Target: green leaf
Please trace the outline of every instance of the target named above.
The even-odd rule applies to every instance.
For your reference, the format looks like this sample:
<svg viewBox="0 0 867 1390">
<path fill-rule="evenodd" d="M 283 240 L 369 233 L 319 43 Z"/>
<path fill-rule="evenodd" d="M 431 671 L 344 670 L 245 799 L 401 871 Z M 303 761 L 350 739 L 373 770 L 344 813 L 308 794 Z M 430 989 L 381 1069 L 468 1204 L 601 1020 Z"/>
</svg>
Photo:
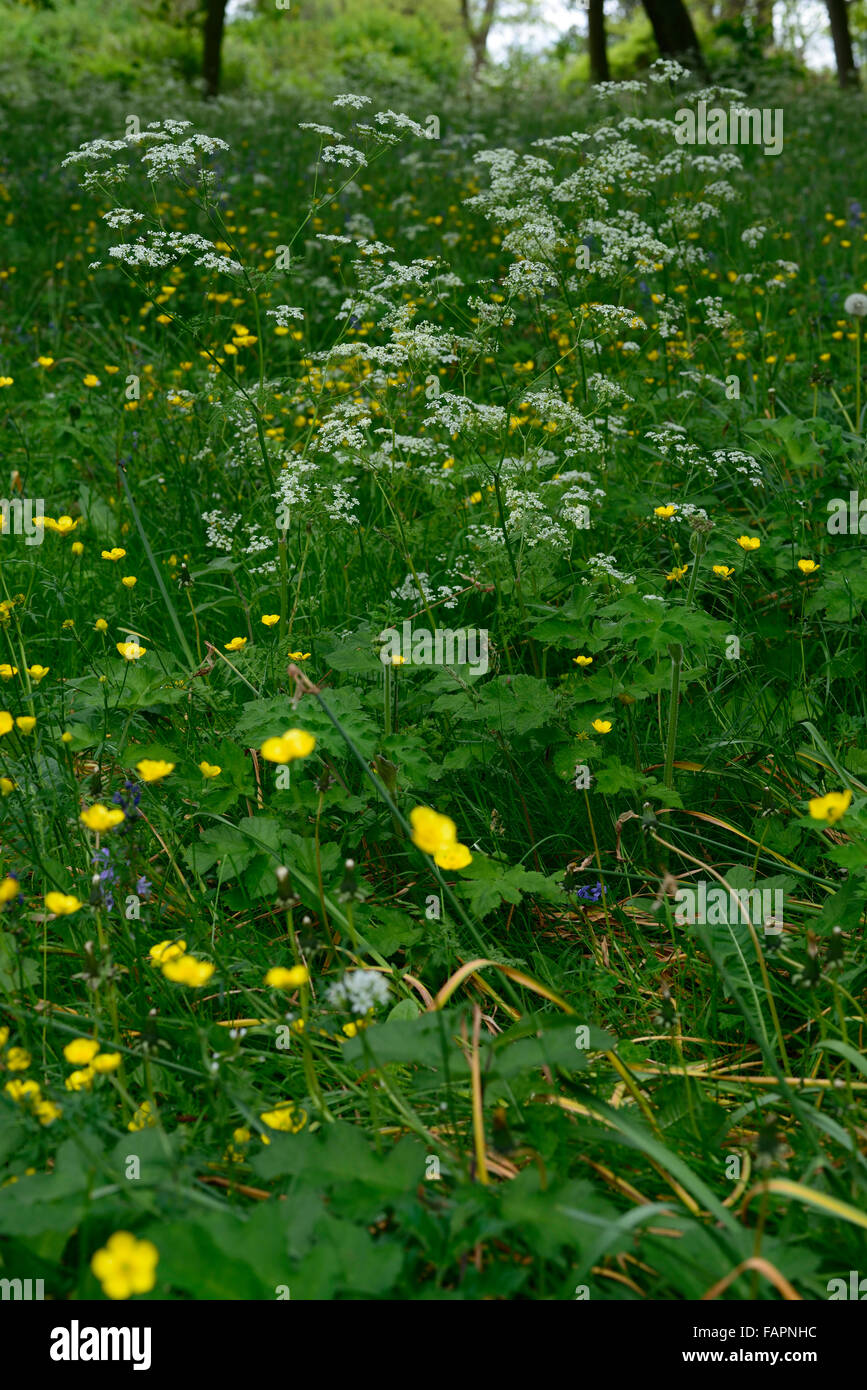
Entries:
<svg viewBox="0 0 867 1390">
<path fill-rule="evenodd" d="M 301 728 L 315 735 L 318 748 L 336 758 L 344 760 L 350 756 L 346 743 L 322 708 L 313 699 L 305 699 L 299 709 L 294 709 L 288 695 L 247 701 L 234 727 L 235 736 L 247 746 L 259 748 L 266 738 L 279 735 L 289 728 Z M 363 757 L 370 760 L 377 750 L 379 730 L 370 717 L 361 707 L 353 689 L 342 687 L 328 691 L 328 705 L 353 740 Z"/>
<path fill-rule="evenodd" d="M 417 1019 L 398 1019 L 366 1028 L 346 1043 L 342 1053 L 344 1061 L 363 1070 L 371 1066 L 398 1062 L 406 1065 L 415 1064 L 435 1068 L 442 1067 L 444 1046 L 450 1057 L 450 1065 L 465 1074 L 466 1066 L 454 1040 L 459 1014 L 457 1010 L 421 1014 Z"/>
<path fill-rule="evenodd" d="M 493 1061 L 486 1074 L 503 1079 L 514 1077 L 523 1072 L 539 1072 L 543 1066 L 558 1067 L 570 1072 L 586 1070 L 588 1051 L 613 1051 L 616 1045 L 616 1038 L 594 1027 L 589 1027 L 587 1036 L 576 1031 L 586 1025 L 576 1023 L 574 1019 L 562 1020 L 537 1015 L 532 1033 L 528 1036 L 520 1036 L 528 1032 L 528 1020 L 524 1019 L 521 1023 L 498 1038 L 491 1046 Z"/>
<path fill-rule="evenodd" d="M 197 874 L 203 877 L 215 866 L 219 864 L 221 882 L 236 877 L 251 863 L 258 851 L 248 838 L 238 830 L 226 825 L 219 825 L 204 832 L 199 840 L 184 850 L 184 860 Z"/>
<path fill-rule="evenodd" d="M 142 1233 L 156 1244 L 159 1251 L 158 1286 L 182 1292 L 197 1300 L 257 1300 L 275 1296 L 273 1286 L 267 1286 L 256 1264 L 256 1253 L 240 1220 L 215 1214 L 200 1220 L 161 1221 Z"/>
<path fill-rule="evenodd" d="M 252 1159 L 252 1170 L 265 1181 L 280 1177 L 312 1177 L 319 1187 L 352 1181 L 369 1184 L 388 1194 L 402 1193 L 424 1170 L 423 1156 L 417 1141 L 404 1139 L 380 1157 L 358 1127 L 343 1121 L 338 1121 L 312 1133 L 308 1130 L 296 1135 L 272 1135 L 270 1144 Z M 405 1022 L 373 1028 L 367 1032 L 382 1032 L 418 1026 Z"/>
<path fill-rule="evenodd" d="M 72 1233 L 80 1223 L 88 1204 L 88 1191 L 94 1170 L 89 1168 L 77 1144 L 71 1139 L 61 1144 L 56 1156 L 54 1171 L 48 1174 L 40 1173 L 22 1177 L 15 1183 L 0 1188 L 0 1235 L 29 1237 L 51 1232 Z"/>
<path fill-rule="evenodd" d="M 419 1006 L 413 998 L 405 998 L 398 1002 L 390 1011 L 387 1017 L 387 1022 L 397 1021 L 417 1018 L 421 1011 Z"/>
<path fill-rule="evenodd" d="M 476 689 L 440 696 L 434 703 L 434 712 L 443 713 L 456 722 L 482 725 L 484 729 L 498 732 L 504 735 L 524 735 L 552 724 L 556 714 L 556 701 L 554 693 L 547 682 L 527 675 L 520 674 L 515 676 L 499 676 Z"/>
<path fill-rule="evenodd" d="M 369 920 L 365 913 L 357 911 L 356 915 L 359 926 L 370 945 L 386 959 L 400 949 L 412 946 L 424 936 L 424 928 L 406 914 L 395 909 L 378 907 L 370 910 Z"/>
<path fill-rule="evenodd" d="M 558 875 L 549 877 L 537 871 L 529 871 L 518 866 L 507 868 L 483 855 L 474 854 L 472 863 L 463 870 L 461 880 L 455 887 L 456 893 L 468 901 L 471 910 L 476 916 L 483 918 L 503 903 L 519 904 L 525 892 L 535 894 L 550 902 L 561 903 L 568 899 Z"/>
<path fill-rule="evenodd" d="M 4 932 L 0 932 L 0 987 L 9 995 L 15 994 L 21 986 L 22 980 L 25 985 L 33 985 L 40 979 L 39 963 L 35 960 L 21 954 L 20 946 Z"/>
<path fill-rule="evenodd" d="M 829 931 L 838 926 L 853 929 L 858 928 L 865 909 L 867 890 L 863 877 L 853 873 L 838 891 L 826 899 L 821 910 L 811 923 L 814 929 Z"/>
</svg>

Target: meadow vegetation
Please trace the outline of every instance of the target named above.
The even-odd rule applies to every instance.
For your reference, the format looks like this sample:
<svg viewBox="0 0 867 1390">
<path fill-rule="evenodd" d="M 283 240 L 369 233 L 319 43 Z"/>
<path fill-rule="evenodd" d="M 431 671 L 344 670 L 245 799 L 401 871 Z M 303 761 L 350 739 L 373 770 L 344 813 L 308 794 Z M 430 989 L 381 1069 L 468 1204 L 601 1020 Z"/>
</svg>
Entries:
<svg viewBox="0 0 867 1390">
<path fill-rule="evenodd" d="M 704 89 L 666 61 L 605 89 L 484 86 L 435 101 L 436 71 L 399 105 L 360 85 L 315 93 L 245 90 L 205 104 L 174 80 L 143 80 L 5 84 L 0 181 L 0 410 L 6 526 L 0 542 L 0 1161 L 1 1272 L 43 1279 L 52 1298 L 604 1299 L 825 1298 L 829 1280 L 863 1264 L 867 1194 L 864 911 L 867 868 L 867 724 L 860 493 L 866 494 L 861 346 L 867 299 L 866 150 L 859 99 L 787 75 Z M 739 100 L 785 112 L 784 151 L 678 144 L 676 111 Z M 781 893 L 782 919 L 678 921 L 677 891 L 700 882 L 738 894 Z M 429 634 L 486 634 L 485 662 L 430 662 Z M 408 623 L 413 641 L 383 662 L 383 633 Z"/>
</svg>

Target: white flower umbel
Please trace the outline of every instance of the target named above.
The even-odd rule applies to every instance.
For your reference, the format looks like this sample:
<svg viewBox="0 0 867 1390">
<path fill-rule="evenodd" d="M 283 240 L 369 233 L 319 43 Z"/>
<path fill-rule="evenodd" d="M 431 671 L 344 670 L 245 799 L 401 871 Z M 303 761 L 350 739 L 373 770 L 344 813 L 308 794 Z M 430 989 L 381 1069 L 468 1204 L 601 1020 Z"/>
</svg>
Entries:
<svg viewBox="0 0 867 1390">
<path fill-rule="evenodd" d="M 266 311 L 267 315 L 275 318 L 278 326 L 284 328 L 289 326 L 290 319 L 299 320 L 304 320 L 304 309 L 287 305 L 281 305 L 274 309 L 270 309 Z"/>
<path fill-rule="evenodd" d="M 357 970 L 344 973 L 342 980 L 333 983 L 329 988 L 326 997 L 329 1005 L 334 1008 L 347 1009 L 354 1014 L 363 1016 L 378 1005 L 386 1003 L 390 992 L 387 980 L 379 972 L 371 970 Z"/>
<path fill-rule="evenodd" d="M 363 153 L 348 145 L 342 144 L 334 144 L 323 149 L 320 157 L 324 163 L 334 163 L 343 168 L 366 167 L 367 161 Z"/>
</svg>

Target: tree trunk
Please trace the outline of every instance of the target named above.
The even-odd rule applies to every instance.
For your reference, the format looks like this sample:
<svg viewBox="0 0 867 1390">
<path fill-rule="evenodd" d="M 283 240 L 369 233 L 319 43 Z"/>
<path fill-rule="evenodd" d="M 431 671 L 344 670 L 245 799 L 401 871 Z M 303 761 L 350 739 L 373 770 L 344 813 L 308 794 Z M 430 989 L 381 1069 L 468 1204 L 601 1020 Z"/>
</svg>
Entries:
<svg viewBox="0 0 867 1390">
<path fill-rule="evenodd" d="M 484 0 L 484 7 L 478 26 L 474 25 L 470 12 L 469 0 L 461 0 L 461 13 L 464 25 L 473 53 L 473 63 L 472 67 L 473 77 L 477 76 L 481 68 L 487 60 L 487 39 L 495 16 L 496 0 Z"/>
<path fill-rule="evenodd" d="M 589 0 L 588 19 L 588 46 L 591 76 L 592 80 L 597 83 L 608 81 L 610 77 L 607 50 L 604 9 L 604 0 Z"/>
<path fill-rule="evenodd" d="M 858 75 L 852 47 L 846 0 L 826 0 L 835 54 L 839 85 L 844 88 L 858 85 Z"/>
<path fill-rule="evenodd" d="M 705 72 L 705 66 L 698 39 L 688 12 L 682 0 L 643 0 L 644 7 L 652 26 L 656 43 L 661 56 L 681 59 L 700 72 Z"/>
<path fill-rule="evenodd" d="M 773 36 L 773 0 L 757 0 L 755 14 L 756 26 L 760 29 L 768 30 Z"/>
<path fill-rule="evenodd" d="M 220 86 L 221 54 L 227 0 L 207 0 L 204 29 L 203 66 L 202 70 L 206 96 L 211 99 L 218 94 Z"/>
</svg>

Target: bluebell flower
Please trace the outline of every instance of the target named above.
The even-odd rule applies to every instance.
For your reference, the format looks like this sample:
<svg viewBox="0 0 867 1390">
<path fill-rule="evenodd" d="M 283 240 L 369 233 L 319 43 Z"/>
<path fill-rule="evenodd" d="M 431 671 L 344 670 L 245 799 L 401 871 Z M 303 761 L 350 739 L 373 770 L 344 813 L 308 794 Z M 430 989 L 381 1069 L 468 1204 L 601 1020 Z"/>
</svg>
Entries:
<svg viewBox="0 0 867 1390">
<path fill-rule="evenodd" d="M 577 890 L 577 896 L 582 899 L 590 901 L 597 901 L 601 898 L 603 889 L 601 882 L 597 881 L 593 886 L 589 885 L 583 886 Z"/>
<path fill-rule="evenodd" d="M 115 792 L 112 799 L 114 803 L 122 807 L 129 818 L 139 804 L 141 795 L 140 788 L 136 782 L 127 780 L 124 785 L 124 790 Z"/>
</svg>

